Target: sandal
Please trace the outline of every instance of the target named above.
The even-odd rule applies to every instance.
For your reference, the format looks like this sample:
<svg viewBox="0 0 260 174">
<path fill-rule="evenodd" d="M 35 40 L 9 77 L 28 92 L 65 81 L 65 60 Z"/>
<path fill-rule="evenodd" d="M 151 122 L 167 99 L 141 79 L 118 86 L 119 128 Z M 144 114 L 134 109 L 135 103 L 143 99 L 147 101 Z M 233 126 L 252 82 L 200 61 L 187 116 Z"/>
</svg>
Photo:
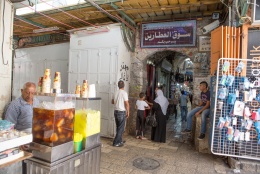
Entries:
<svg viewBox="0 0 260 174">
<path fill-rule="evenodd" d="M 141 136 L 136 136 L 136 139 L 139 139 L 140 137 Z"/>
</svg>

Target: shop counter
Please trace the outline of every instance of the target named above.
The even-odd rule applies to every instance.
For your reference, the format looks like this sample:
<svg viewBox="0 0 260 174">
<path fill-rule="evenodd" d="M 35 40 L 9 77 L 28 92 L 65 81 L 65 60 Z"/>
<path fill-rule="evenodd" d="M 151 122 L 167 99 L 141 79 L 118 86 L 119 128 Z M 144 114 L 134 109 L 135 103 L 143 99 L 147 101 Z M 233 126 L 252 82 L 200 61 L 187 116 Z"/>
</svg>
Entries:
<svg viewBox="0 0 260 174">
<path fill-rule="evenodd" d="M 101 148 L 101 144 L 97 144 L 97 145 L 87 149 L 83 150 L 82 151 L 66 157 L 64 158 L 51 163 L 33 157 L 24 161 L 26 165 L 26 170 L 25 174 L 78 174 L 96 174 L 100 173 L 100 166 Z"/>
</svg>

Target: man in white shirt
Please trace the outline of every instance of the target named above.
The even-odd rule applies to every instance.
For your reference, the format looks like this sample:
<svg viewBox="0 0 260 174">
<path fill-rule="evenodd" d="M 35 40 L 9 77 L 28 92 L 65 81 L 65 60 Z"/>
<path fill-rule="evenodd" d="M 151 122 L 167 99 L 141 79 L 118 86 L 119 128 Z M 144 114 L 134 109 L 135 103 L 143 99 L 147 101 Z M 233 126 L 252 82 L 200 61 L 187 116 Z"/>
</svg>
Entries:
<svg viewBox="0 0 260 174">
<path fill-rule="evenodd" d="M 124 131 L 126 118 L 130 117 L 129 116 L 129 108 L 128 95 L 126 91 L 124 91 L 124 86 L 125 86 L 124 82 L 120 80 L 118 83 L 119 90 L 115 92 L 114 99 L 112 99 L 112 104 L 114 104 L 114 114 L 116 125 L 116 135 L 113 142 L 113 146 L 120 147 L 124 145 L 124 143 L 122 140 L 122 136 Z"/>
</svg>

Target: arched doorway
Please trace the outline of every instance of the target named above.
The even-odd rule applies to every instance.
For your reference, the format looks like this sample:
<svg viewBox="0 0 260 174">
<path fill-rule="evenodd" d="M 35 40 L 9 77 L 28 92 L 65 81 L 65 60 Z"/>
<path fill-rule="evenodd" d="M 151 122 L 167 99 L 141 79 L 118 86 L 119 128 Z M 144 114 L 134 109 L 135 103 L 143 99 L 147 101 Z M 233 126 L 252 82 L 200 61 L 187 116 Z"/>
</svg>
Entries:
<svg viewBox="0 0 260 174">
<path fill-rule="evenodd" d="M 167 98 L 171 98 L 174 92 L 179 92 L 183 90 L 187 92 L 192 92 L 193 70 L 193 64 L 190 57 L 180 52 L 169 50 L 165 50 L 163 51 L 159 51 L 148 57 L 147 58 L 147 63 L 146 67 L 147 73 L 147 88 L 146 90 L 147 100 L 151 102 L 155 97 L 154 91 L 157 86 L 163 90 L 164 94 Z"/>
</svg>

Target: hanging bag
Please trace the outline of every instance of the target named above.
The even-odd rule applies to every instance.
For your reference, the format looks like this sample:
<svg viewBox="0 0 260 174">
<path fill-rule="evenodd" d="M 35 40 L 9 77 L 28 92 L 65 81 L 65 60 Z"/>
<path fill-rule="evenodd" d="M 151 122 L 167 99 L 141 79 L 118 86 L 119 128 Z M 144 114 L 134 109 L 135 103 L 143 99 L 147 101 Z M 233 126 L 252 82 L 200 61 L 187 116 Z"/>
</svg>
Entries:
<svg viewBox="0 0 260 174">
<path fill-rule="evenodd" d="M 155 116 L 155 112 L 153 113 L 150 112 L 148 116 L 146 118 L 146 124 L 149 126 L 156 127 L 157 125 L 156 117 Z"/>
</svg>

